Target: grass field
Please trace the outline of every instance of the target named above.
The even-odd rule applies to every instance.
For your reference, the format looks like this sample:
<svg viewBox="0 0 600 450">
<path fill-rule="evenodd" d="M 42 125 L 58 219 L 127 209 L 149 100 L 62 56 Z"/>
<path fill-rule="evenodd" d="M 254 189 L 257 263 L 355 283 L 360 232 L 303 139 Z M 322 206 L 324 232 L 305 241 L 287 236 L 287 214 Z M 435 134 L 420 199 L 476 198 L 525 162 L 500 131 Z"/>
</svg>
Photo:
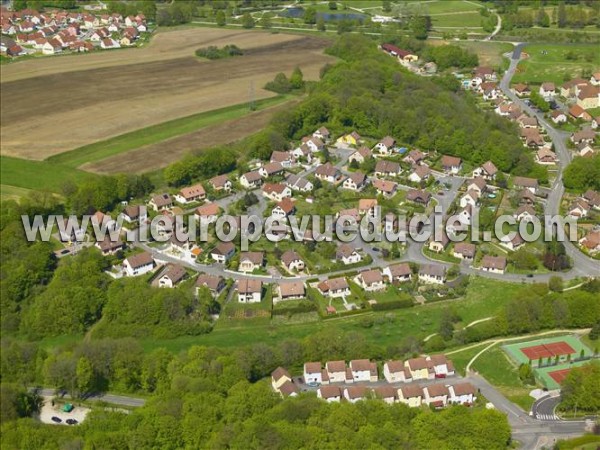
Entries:
<svg viewBox="0 0 600 450">
<path fill-rule="evenodd" d="M 60 193 L 62 187 L 66 181 L 80 182 L 98 176 L 93 174 L 79 170 L 60 164 L 44 161 L 34 161 L 6 156 L 0 156 L 0 177 L 3 186 L 2 191 L 18 188 L 45 191 L 56 193 Z M 17 191 L 13 190 L 13 194 Z"/>
<path fill-rule="evenodd" d="M 0 187 L 0 200 L 4 201 L 7 200 L 18 200 L 22 197 L 26 197 L 31 191 L 30 189 L 22 188 L 1 184 Z"/>
<path fill-rule="evenodd" d="M 491 42 L 459 41 L 448 41 L 436 39 L 431 39 L 426 42 L 431 45 L 445 45 L 449 44 L 456 45 L 471 51 L 478 55 L 480 65 L 496 67 L 509 63 L 507 59 L 503 58 L 503 54 L 512 50 L 513 48 L 512 44 L 507 43 Z"/>
<path fill-rule="evenodd" d="M 494 315 L 520 290 L 526 288 L 519 284 L 507 283 L 481 278 L 472 278 L 467 294 L 464 298 L 446 302 L 439 302 L 407 309 L 364 314 L 337 319 L 308 323 L 279 325 L 272 322 L 250 327 L 228 328 L 221 329 L 217 326 L 213 332 L 207 335 L 195 337 L 182 337 L 170 340 L 143 340 L 142 345 L 148 350 L 159 347 L 164 347 L 171 351 L 177 352 L 193 345 L 202 345 L 224 347 L 237 346 L 260 342 L 275 344 L 286 338 L 303 338 L 319 330 L 332 329 L 345 332 L 357 332 L 367 340 L 383 347 L 395 344 L 407 336 L 422 338 L 437 331 L 443 310 L 448 307 L 454 307 L 460 315 L 463 323 L 468 323 L 477 319 Z M 364 323 L 365 316 L 373 319 L 373 326 L 365 328 Z"/>
<path fill-rule="evenodd" d="M 49 162 L 59 163 L 75 168 L 87 163 L 99 161 L 114 155 L 122 153 L 192 132 L 204 127 L 241 117 L 251 112 L 247 103 L 242 103 L 169 121 L 121 135 L 48 158 Z M 277 95 L 277 96 L 256 101 L 257 111 L 279 104 L 288 100 L 290 96 Z"/>
<path fill-rule="evenodd" d="M 565 81 L 565 77 L 577 77 L 582 75 L 582 71 L 594 72 L 600 68 L 600 53 L 596 44 L 569 44 L 565 45 L 555 44 L 530 44 L 523 49 L 530 57 L 520 62 L 512 81 L 516 83 L 520 82 L 539 83 L 550 81 L 560 85 Z"/>
<path fill-rule="evenodd" d="M 482 29 L 481 23 L 482 17 L 477 11 L 472 13 L 468 12 L 467 13 L 455 14 L 435 15 L 431 16 L 432 24 L 432 29 L 441 28 L 458 28 L 463 29 L 465 28 Z"/>
<path fill-rule="evenodd" d="M 322 53 L 329 41 L 318 37 L 250 31 L 193 27 L 159 34 L 146 47 L 116 52 L 99 52 L 88 55 L 59 56 L 51 58 L 38 58 L 4 66 L 2 72 L 2 155 L 39 160 L 132 131 L 199 113 L 247 102 L 251 90 L 254 100 L 275 96 L 262 87 L 279 72 L 290 74 L 297 65 L 301 68 L 306 79 L 316 79 L 322 66 L 334 59 Z M 196 49 L 209 45 L 221 46 L 233 43 L 245 51 L 243 56 L 211 61 L 198 59 L 193 53 Z"/>
</svg>

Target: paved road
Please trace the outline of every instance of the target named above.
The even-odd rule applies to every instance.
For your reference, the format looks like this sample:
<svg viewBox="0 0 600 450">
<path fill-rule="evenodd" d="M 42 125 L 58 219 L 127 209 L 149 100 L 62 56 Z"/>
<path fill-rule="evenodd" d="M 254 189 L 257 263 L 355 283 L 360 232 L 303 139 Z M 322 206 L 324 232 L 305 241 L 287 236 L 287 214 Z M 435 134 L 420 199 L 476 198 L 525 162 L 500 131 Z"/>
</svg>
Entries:
<svg viewBox="0 0 600 450">
<path fill-rule="evenodd" d="M 555 409 L 561 400 L 560 395 L 553 395 L 549 394 L 544 396 L 539 399 L 533 404 L 531 409 L 532 417 L 545 421 L 552 420 L 559 420 L 555 413 Z"/>
<path fill-rule="evenodd" d="M 139 407 L 144 406 L 146 400 L 133 397 L 118 395 L 107 393 L 100 393 L 98 394 L 93 394 L 85 399 L 89 401 L 101 401 L 116 405 L 132 407 Z M 51 397 L 57 395 L 57 389 L 43 388 L 38 390 L 39 394 L 46 397 Z M 65 394 L 63 398 L 71 398 L 70 394 Z"/>
</svg>

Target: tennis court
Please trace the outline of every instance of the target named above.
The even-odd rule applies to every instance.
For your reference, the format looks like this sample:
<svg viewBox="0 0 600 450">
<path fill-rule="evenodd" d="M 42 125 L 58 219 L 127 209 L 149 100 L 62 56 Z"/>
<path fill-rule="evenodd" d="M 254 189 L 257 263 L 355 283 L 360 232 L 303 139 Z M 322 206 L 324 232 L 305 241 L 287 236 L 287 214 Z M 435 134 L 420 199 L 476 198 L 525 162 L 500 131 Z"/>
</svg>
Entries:
<svg viewBox="0 0 600 450">
<path fill-rule="evenodd" d="M 503 348 L 517 364 L 527 363 L 531 362 L 534 366 L 542 358 L 544 365 L 550 357 L 553 361 L 558 355 L 559 361 L 564 361 L 568 359 L 576 359 L 582 350 L 587 357 L 593 353 L 587 347 L 583 345 L 577 337 L 572 335 L 564 335 L 555 337 L 504 345 Z"/>
<path fill-rule="evenodd" d="M 522 348 L 519 350 L 530 360 L 537 360 L 540 358 L 545 358 L 575 354 L 577 352 L 567 343 L 563 341 L 559 342 L 556 342 L 528 347 Z"/>
<path fill-rule="evenodd" d="M 548 374 L 556 383 L 561 384 L 562 382 L 566 377 L 570 371 L 570 369 L 560 369 L 562 370 L 551 371 L 553 372 L 548 372 Z"/>
</svg>

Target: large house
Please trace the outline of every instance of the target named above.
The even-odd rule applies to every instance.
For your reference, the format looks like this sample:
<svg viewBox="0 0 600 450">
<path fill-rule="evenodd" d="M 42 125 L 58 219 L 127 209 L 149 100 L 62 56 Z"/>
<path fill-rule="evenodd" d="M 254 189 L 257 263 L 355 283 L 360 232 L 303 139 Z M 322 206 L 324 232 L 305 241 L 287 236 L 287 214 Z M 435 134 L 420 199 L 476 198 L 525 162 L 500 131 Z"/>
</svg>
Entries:
<svg viewBox="0 0 600 450">
<path fill-rule="evenodd" d="M 268 163 L 259 168 L 258 172 L 262 177 L 266 178 L 280 174 L 284 172 L 284 168 L 282 164 L 278 162 L 274 162 L 272 163 Z"/>
<path fill-rule="evenodd" d="M 386 136 L 380 141 L 376 144 L 373 150 L 377 152 L 378 154 L 387 156 L 392 154 L 393 149 L 395 144 L 395 139 L 389 136 Z"/>
<path fill-rule="evenodd" d="M 399 175 L 402 171 L 399 163 L 392 161 L 383 160 L 379 160 L 376 165 L 374 172 L 375 176 L 380 177 L 386 176 L 395 177 Z"/>
<path fill-rule="evenodd" d="M 405 262 L 389 266 L 383 270 L 384 275 L 388 277 L 389 282 L 394 283 L 403 282 L 407 282 L 411 280 L 412 275 L 412 271 L 409 264 Z"/>
<path fill-rule="evenodd" d="M 556 95 L 556 87 L 554 83 L 550 82 L 545 82 L 543 83 L 542 83 L 539 89 L 539 93 L 544 99 L 548 101 L 555 97 Z"/>
</svg>

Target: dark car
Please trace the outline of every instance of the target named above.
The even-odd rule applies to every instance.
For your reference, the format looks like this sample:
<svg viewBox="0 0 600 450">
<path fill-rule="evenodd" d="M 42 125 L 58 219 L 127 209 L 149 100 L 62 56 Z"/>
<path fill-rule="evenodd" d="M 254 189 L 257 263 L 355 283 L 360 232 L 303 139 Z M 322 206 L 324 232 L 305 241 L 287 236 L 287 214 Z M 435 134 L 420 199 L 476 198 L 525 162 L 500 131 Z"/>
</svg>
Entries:
<svg viewBox="0 0 600 450">
<path fill-rule="evenodd" d="M 70 418 L 72 419 L 67 419 L 66 422 L 68 425 L 73 425 L 78 424 L 78 421 L 75 419 Z"/>
<path fill-rule="evenodd" d="M 375 252 L 380 252 L 380 248 L 376 247 L 374 247 L 371 249 Z"/>
<path fill-rule="evenodd" d="M 528 279 L 529 278 L 533 278 L 534 276 L 534 275 L 530 273 L 531 274 L 527 274 Z"/>
<path fill-rule="evenodd" d="M 51 416 L 51 420 L 56 423 L 62 423 L 62 419 L 58 418 L 60 417 L 53 416 L 52 418 Z"/>
<path fill-rule="evenodd" d="M 445 195 L 443 191 L 438 191 L 437 194 L 439 196 L 443 196 Z"/>
</svg>

